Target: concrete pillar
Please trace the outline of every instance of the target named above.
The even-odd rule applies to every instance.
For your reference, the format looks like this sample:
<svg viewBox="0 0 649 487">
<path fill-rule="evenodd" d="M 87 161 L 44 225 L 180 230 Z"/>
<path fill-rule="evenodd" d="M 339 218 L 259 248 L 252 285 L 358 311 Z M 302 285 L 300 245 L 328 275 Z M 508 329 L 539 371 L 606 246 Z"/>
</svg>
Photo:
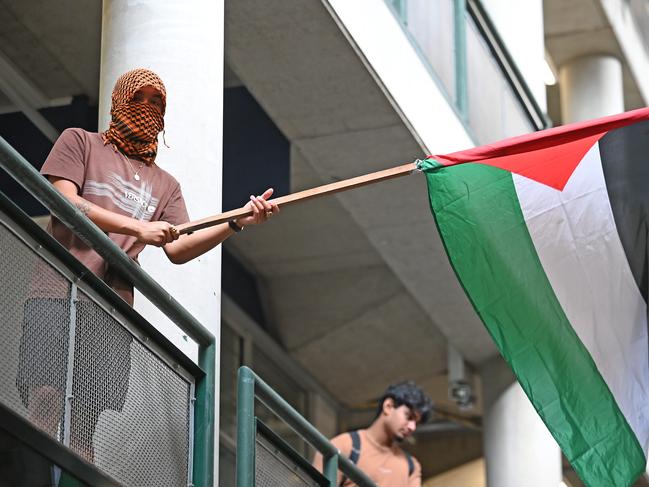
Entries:
<svg viewBox="0 0 649 487">
<path fill-rule="evenodd" d="M 338 433 L 338 413 L 335 407 L 319 394 L 316 392 L 310 392 L 308 400 L 309 412 L 308 417 L 312 425 L 328 438 L 331 438 Z"/>
<path fill-rule="evenodd" d="M 156 163 L 169 172 L 180 182 L 190 215 L 193 219 L 221 212 L 223 70 L 224 56 L 224 20 L 223 1 L 195 0 L 190 5 L 186 2 L 163 2 L 156 0 L 103 0 L 100 87 L 99 130 L 108 127 L 111 92 L 117 77 L 125 71 L 138 67 L 150 68 L 161 76 L 167 90 L 167 106 L 165 120 L 167 149 L 161 140 Z M 162 250 L 151 247 L 142 252 L 140 261 L 144 269 L 150 274 L 219 339 L 220 333 L 220 277 L 221 255 L 218 248 L 183 266 L 175 266 L 168 261 Z M 178 346 L 192 357 L 196 358 L 196 347 L 184 340 L 181 332 L 142 296 L 136 293 L 134 306 Z M 216 380 L 215 417 L 218 432 L 219 376 Z M 218 439 L 215 448 L 218 459 Z"/>
<path fill-rule="evenodd" d="M 487 481 L 488 487 L 517 487 L 523 485 L 527 487 L 558 487 L 562 479 L 562 471 L 560 449 L 517 382 L 513 382 L 513 374 L 499 356 L 481 370 L 483 386 L 485 414 L 483 431 Z"/>
<path fill-rule="evenodd" d="M 559 70 L 562 119 L 563 123 L 571 123 L 623 112 L 624 108 L 624 98 L 621 62 L 616 57 L 605 55 L 589 55 L 574 59 L 562 65 Z"/>
</svg>

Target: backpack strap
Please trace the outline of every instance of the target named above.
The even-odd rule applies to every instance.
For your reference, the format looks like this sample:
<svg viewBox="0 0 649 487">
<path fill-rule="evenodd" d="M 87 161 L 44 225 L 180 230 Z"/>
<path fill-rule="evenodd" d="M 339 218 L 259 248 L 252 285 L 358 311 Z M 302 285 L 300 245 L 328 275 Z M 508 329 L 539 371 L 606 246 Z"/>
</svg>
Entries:
<svg viewBox="0 0 649 487">
<path fill-rule="evenodd" d="M 359 432 L 355 430 L 349 432 L 352 442 L 352 448 L 349 456 L 349 460 L 356 465 L 359 459 L 361 445 Z M 343 475 L 342 479 L 338 487 L 342 487 L 345 482 L 347 478 Z"/>
<path fill-rule="evenodd" d="M 352 442 L 352 448 L 349 456 L 349 460 L 356 465 L 359 459 L 361 450 L 361 444 L 359 432 L 355 430 L 349 432 Z M 408 465 L 408 478 L 413 474 L 415 468 L 415 464 L 412 455 L 402 449 L 406 457 Z M 341 479 L 340 487 L 343 485 L 346 480 L 346 476 L 343 476 L 342 481 Z"/>
<path fill-rule="evenodd" d="M 349 459 L 352 463 L 357 464 L 360 454 L 360 450 L 361 446 L 360 441 L 360 436 L 358 431 L 351 431 L 349 433 L 352 440 L 352 449 L 350 454 Z"/>
<path fill-rule="evenodd" d="M 409 477 L 413 474 L 415 467 L 414 461 L 412 457 L 408 452 L 404 451 L 408 464 L 408 477 Z"/>
</svg>

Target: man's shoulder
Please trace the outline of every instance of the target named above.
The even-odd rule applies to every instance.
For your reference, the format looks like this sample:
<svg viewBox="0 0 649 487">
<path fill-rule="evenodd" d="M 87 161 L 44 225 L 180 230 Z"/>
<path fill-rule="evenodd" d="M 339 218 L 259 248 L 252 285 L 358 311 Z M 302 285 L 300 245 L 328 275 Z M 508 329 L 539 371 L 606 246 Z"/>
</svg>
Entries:
<svg viewBox="0 0 649 487">
<path fill-rule="evenodd" d="M 336 436 L 330 440 L 333 445 L 337 447 L 344 455 L 348 456 L 351 451 L 352 447 L 352 440 L 350 432 L 345 432 Z"/>
<path fill-rule="evenodd" d="M 81 128 L 75 127 L 67 128 L 60 134 L 54 147 L 70 150 L 84 150 L 92 145 L 104 147 L 104 145 L 101 134 L 96 132 L 91 132 Z"/>
<path fill-rule="evenodd" d="M 75 138 L 83 140 L 88 141 L 94 138 L 99 139 L 102 135 L 96 132 L 91 132 L 81 128 L 77 127 L 68 127 L 61 133 L 60 138 Z"/>
<path fill-rule="evenodd" d="M 410 476 L 421 476 L 421 465 L 415 456 L 411 454 L 404 449 L 399 446 L 397 451 L 399 456 L 402 456 L 408 462 L 409 472 Z"/>
</svg>

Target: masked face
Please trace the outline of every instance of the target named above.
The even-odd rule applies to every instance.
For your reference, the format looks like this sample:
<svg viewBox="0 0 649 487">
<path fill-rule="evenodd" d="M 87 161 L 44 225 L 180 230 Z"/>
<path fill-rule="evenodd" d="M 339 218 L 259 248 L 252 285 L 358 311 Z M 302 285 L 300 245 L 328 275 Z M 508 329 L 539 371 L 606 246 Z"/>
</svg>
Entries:
<svg viewBox="0 0 649 487">
<path fill-rule="evenodd" d="M 153 86 L 148 85 L 143 87 L 136 91 L 133 97 L 132 101 L 136 103 L 143 103 L 151 106 L 155 108 L 162 114 L 164 114 L 165 107 L 164 98 L 162 94 Z"/>
<path fill-rule="evenodd" d="M 141 160 L 148 164 L 153 163 L 157 154 L 157 137 L 164 127 L 164 121 L 163 117 L 166 106 L 166 93 L 163 83 L 155 73 L 144 69 L 137 69 L 126 73 L 117 80 L 112 96 L 111 119 L 109 130 L 103 134 L 106 141 L 114 144 L 121 152 L 130 157 Z"/>
</svg>

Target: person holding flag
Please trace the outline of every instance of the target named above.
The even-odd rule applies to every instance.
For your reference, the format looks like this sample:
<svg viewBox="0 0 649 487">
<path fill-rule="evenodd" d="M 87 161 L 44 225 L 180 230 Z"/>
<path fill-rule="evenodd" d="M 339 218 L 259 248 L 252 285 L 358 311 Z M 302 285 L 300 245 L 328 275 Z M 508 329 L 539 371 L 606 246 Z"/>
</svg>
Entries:
<svg viewBox="0 0 649 487">
<path fill-rule="evenodd" d="M 110 127 L 103 133 L 93 133 L 75 127 L 65 130 L 55 143 L 41 170 L 56 188 L 88 218 L 104 231 L 134 262 L 146 245 L 160 246 L 173 264 L 183 264 L 207 252 L 247 226 L 261 224 L 279 212 L 278 206 L 268 201 L 274 190 L 268 189 L 260 196 L 251 196 L 246 206 L 253 214 L 183 236 L 175 227 L 189 220 L 180 185 L 176 179 L 156 164 L 159 134 L 163 131 L 167 97 L 165 86 L 157 74 L 147 69 L 133 69 L 118 77 L 112 95 Z M 56 436 L 63 411 L 67 355 L 73 351 L 61 346 L 66 340 L 69 317 L 69 297 L 60 290 L 40 286 L 26 303 L 16 384 L 31 419 L 50 435 Z M 74 377 L 82 371 L 87 383 L 74 380 L 74 387 L 84 387 L 85 394 L 75 395 L 71 427 L 71 447 L 89 461 L 93 460 L 92 436 L 100 414 L 107 409 L 121 411 L 125 401 L 129 378 L 131 337 L 127 330 L 102 329 L 101 311 L 95 303 L 87 299 L 77 301 L 76 348 L 85 351 L 74 360 Z M 133 285 L 115 272 L 100 255 L 88 246 L 64 224 L 52 216 L 48 230 L 66 249 L 105 282 L 129 304 L 133 305 Z M 93 404 L 82 404 L 80 397 L 92 397 Z"/>
</svg>

